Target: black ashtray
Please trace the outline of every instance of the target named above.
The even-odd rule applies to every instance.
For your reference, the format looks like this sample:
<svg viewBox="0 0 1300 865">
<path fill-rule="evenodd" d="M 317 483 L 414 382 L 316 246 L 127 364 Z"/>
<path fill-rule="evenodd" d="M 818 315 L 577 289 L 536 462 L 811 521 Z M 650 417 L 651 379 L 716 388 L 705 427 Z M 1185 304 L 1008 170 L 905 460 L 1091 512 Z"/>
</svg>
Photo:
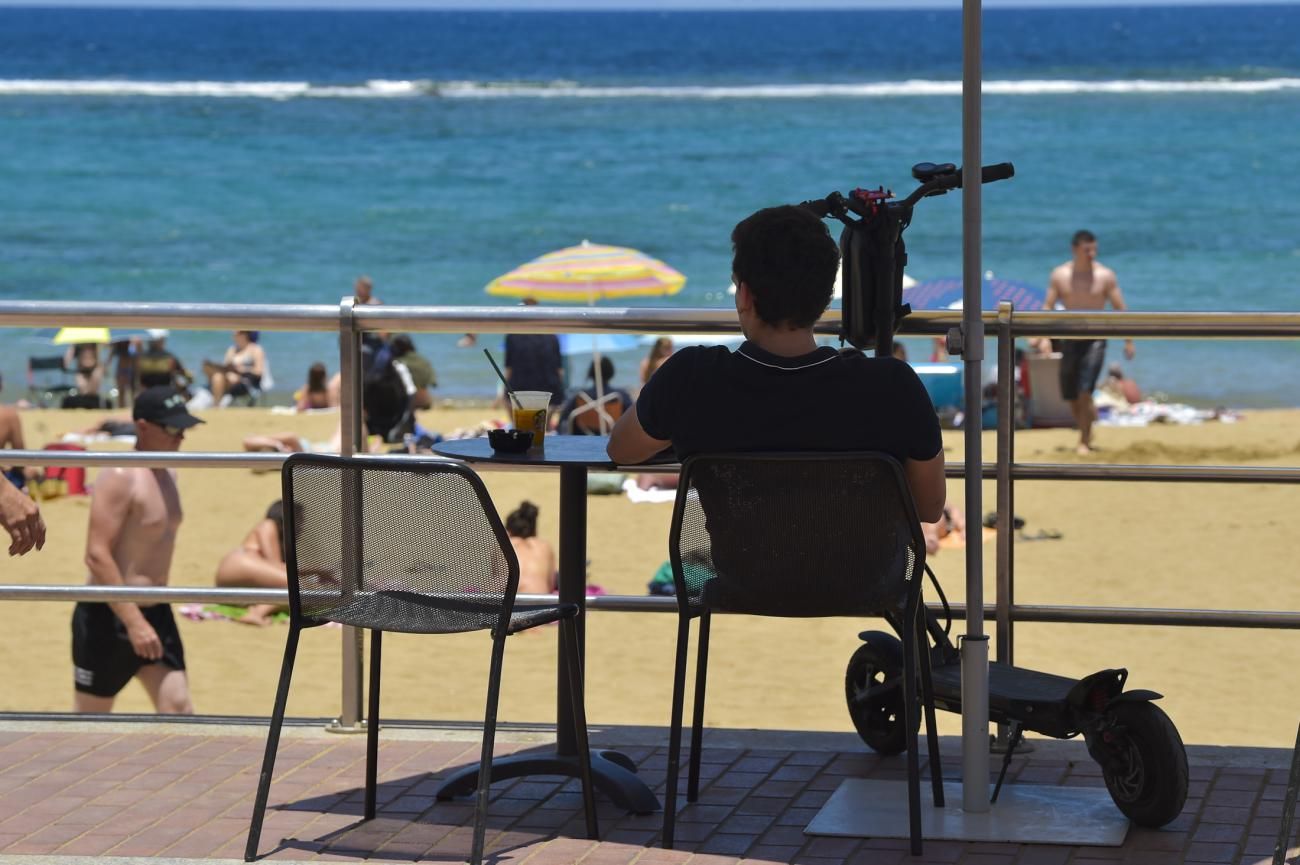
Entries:
<svg viewBox="0 0 1300 865">
<path fill-rule="evenodd" d="M 493 450 L 508 453 L 524 453 L 532 446 L 533 434 L 531 430 L 505 429 L 493 429 L 488 432 L 489 443 Z"/>
</svg>

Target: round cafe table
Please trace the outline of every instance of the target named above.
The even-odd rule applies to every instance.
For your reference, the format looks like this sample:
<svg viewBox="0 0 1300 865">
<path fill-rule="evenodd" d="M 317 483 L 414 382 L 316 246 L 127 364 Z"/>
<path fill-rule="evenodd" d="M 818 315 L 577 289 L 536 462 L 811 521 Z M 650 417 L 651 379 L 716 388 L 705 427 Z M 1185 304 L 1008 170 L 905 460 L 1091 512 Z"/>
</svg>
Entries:
<svg viewBox="0 0 1300 865">
<path fill-rule="evenodd" d="M 431 448 L 440 455 L 473 463 L 557 468 L 560 475 L 560 524 L 558 593 L 560 602 L 576 604 L 585 611 L 587 543 L 587 470 L 613 470 L 616 465 L 606 456 L 607 436 L 569 435 L 547 435 L 542 449 L 520 454 L 493 452 L 487 437 L 442 441 Z M 557 741 L 554 754 L 520 754 L 492 761 L 492 781 L 529 775 L 579 776 L 569 685 L 562 660 L 557 664 Z M 660 810 L 660 802 L 647 785 L 636 774 L 635 762 L 618 751 L 592 748 L 591 769 L 596 788 L 626 810 L 642 815 Z M 464 768 L 446 780 L 436 795 L 441 799 L 472 794 L 477 787 L 477 766 Z M 578 656 L 584 656 L 585 617 L 578 617 Z M 672 457 L 649 461 L 648 465 L 672 464 Z M 564 658 L 562 645 L 559 658 Z"/>
</svg>

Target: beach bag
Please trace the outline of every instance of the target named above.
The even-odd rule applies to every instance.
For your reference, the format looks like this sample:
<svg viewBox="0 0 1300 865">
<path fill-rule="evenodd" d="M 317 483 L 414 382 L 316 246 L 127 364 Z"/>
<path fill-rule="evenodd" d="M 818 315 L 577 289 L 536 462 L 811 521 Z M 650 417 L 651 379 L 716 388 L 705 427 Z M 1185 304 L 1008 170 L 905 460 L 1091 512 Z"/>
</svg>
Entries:
<svg viewBox="0 0 1300 865">
<path fill-rule="evenodd" d="M 85 483 L 86 469 L 80 466 L 54 466 L 45 468 L 41 479 L 32 485 L 31 494 L 38 500 L 44 500 L 66 496 L 87 495 L 87 491 Z M 53 443 L 45 446 L 44 450 L 85 451 L 84 446 L 68 443 Z"/>
</svg>

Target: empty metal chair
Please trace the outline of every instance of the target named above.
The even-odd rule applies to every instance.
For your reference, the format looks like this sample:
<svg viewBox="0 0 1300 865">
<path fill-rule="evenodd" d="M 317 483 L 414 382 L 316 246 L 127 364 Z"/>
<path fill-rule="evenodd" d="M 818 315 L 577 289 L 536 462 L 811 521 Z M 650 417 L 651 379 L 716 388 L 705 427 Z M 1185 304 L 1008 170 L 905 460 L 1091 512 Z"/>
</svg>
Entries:
<svg viewBox="0 0 1300 865">
<path fill-rule="evenodd" d="M 588 836 L 597 837 L 576 626 L 577 604 L 514 607 L 519 574 L 518 559 L 480 478 L 464 464 L 448 461 L 360 458 L 296 454 L 283 467 L 284 535 L 290 599 L 290 626 L 245 855 L 246 862 L 255 859 L 301 629 L 334 621 L 371 631 L 370 677 L 364 819 L 375 817 L 376 765 L 379 724 L 381 637 L 383 631 L 434 634 L 489 630 L 493 638 L 471 860 L 482 861 L 492 755 L 505 640 L 509 634 L 559 620 L 573 699 L 572 709 L 579 756 Z"/>
<path fill-rule="evenodd" d="M 664 847 L 673 846 L 690 620 L 700 619 L 687 801 L 698 799 L 710 618 L 712 610 L 780 617 L 886 616 L 898 625 L 904 644 L 904 698 L 912 851 L 921 852 L 917 704 L 918 659 L 926 715 L 935 805 L 944 804 L 927 653 L 919 636 L 925 544 L 901 465 L 881 452 L 696 455 L 683 464 L 670 531 L 670 552 L 679 610 L 663 838 Z"/>
<path fill-rule="evenodd" d="M 58 404 L 66 397 L 77 392 L 72 379 L 73 372 L 66 367 L 64 355 L 29 356 L 27 367 L 28 398 L 43 408 L 53 404 Z"/>
</svg>

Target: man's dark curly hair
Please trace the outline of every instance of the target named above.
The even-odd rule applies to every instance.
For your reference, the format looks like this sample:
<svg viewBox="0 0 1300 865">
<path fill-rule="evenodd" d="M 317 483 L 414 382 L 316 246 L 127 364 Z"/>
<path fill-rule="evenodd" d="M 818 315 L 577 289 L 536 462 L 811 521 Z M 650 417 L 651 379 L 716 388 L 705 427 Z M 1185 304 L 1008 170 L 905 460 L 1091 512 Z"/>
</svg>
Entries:
<svg viewBox="0 0 1300 865">
<path fill-rule="evenodd" d="M 813 326 L 830 303 L 839 259 L 838 247 L 821 219 L 802 207 L 783 205 L 760 210 L 738 223 L 732 233 L 734 278 L 747 284 L 754 297 L 758 317 L 768 325 L 800 328 Z"/>
</svg>

